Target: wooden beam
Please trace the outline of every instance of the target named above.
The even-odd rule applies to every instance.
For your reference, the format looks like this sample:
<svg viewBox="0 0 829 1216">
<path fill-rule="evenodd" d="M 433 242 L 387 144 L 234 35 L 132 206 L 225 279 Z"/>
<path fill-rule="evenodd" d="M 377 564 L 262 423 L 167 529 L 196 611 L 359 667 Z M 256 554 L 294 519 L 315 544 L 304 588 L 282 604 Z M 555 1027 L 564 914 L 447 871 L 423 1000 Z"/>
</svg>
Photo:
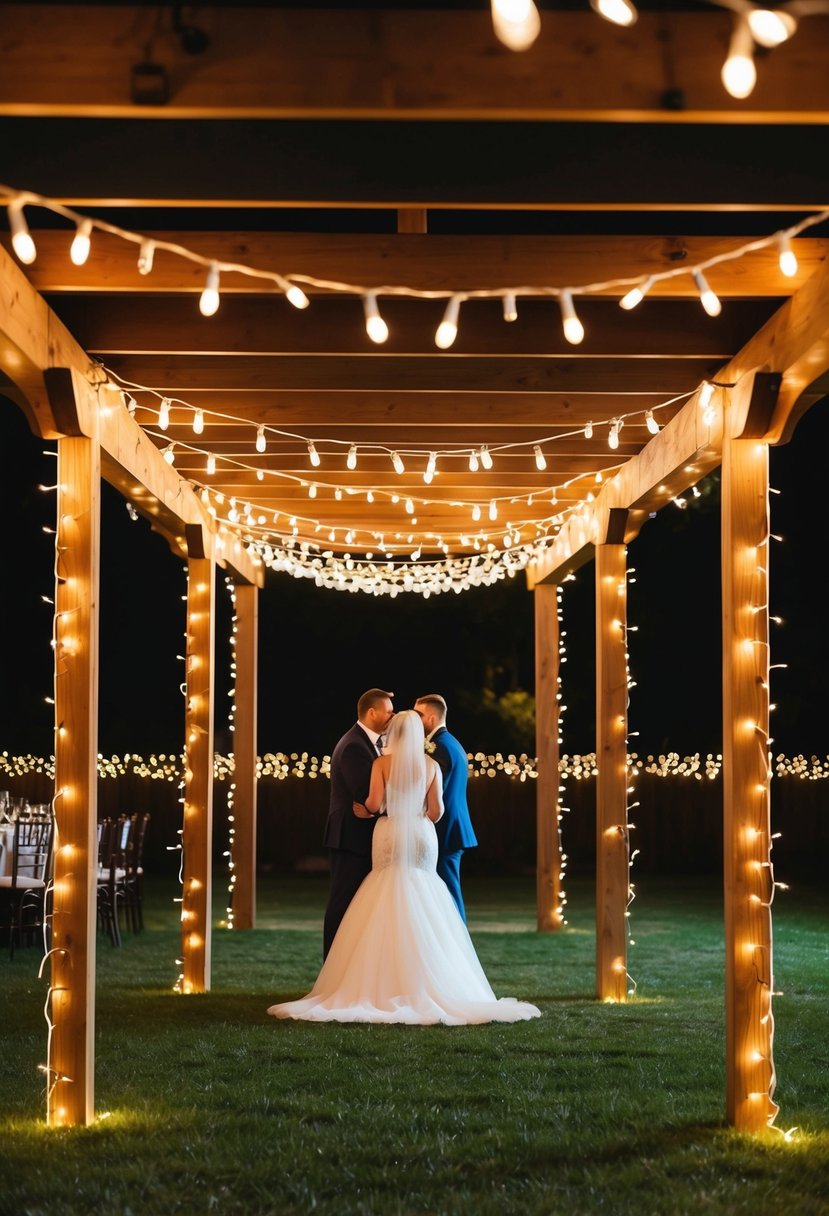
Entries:
<svg viewBox="0 0 829 1216">
<path fill-rule="evenodd" d="M 769 602 L 768 447 L 754 439 L 731 439 L 732 424 L 728 418 L 723 450 L 722 500 L 724 893 L 726 969 L 726 1105 L 728 1121 L 741 1132 L 764 1132 L 775 1118 L 772 1007 L 773 975 L 771 904 L 775 888 L 771 864 L 769 714 Z"/>
<path fill-rule="evenodd" d="M 627 997 L 627 909 L 629 898 L 629 850 L 627 808 L 627 605 L 626 550 L 624 544 L 599 544 L 596 549 L 596 579 L 597 781 L 596 800 L 597 850 L 596 875 L 596 992 L 599 999 L 623 1003 Z"/>
<path fill-rule="evenodd" d="M 484 287 L 542 288 L 608 281 L 662 273 L 727 255 L 756 238 L 751 234 L 729 236 L 568 234 L 564 235 L 386 234 L 364 233 L 158 230 L 143 224 L 140 231 L 149 239 L 181 246 L 206 259 L 364 286 L 403 285 L 421 291 L 461 291 Z M 35 228 L 40 213 L 33 208 L 29 217 L 37 247 L 37 259 L 25 272 L 40 293 L 145 293 L 158 305 L 161 293 L 200 294 L 204 286 L 205 268 L 158 247 L 149 276 L 138 273 L 136 245 L 106 233 L 94 232 L 89 260 L 79 268 L 69 260 L 67 232 Z M 808 235 L 791 241 L 799 265 L 795 278 L 785 280 L 779 270 L 776 245 L 710 268 L 705 276 L 722 299 L 787 296 L 805 282 L 827 256 L 829 240 Z M 221 278 L 222 306 L 214 319 L 206 323 L 191 300 L 179 310 L 182 324 L 189 315 L 203 333 L 221 325 L 231 298 L 239 294 L 270 298 L 271 325 L 275 337 L 325 326 L 324 294 L 316 293 L 311 312 L 297 312 L 268 282 L 228 271 Z M 716 320 L 705 316 L 698 304 L 698 290 L 689 276 L 653 283 L 647 301 L 686 298 L 694 301 L 701 320 L 716 333 L 728 324 L 729 308 Z M 400 316 L 431 316 L 443 303 L 397 300 Z M 361 301 L 351 298 L 343 308 L 353 314 L 354 329 L 363 329 Z M 610 285 L 597 294 L 619 299 L 628 288 Z M 654 311 L 645 304 L 624 319 L 630 324 Z M 0 242 L 11 250 L 10 235 L 3 233 Z M 522 326 L 526 320 L 523 300 L 518 308 Z M 380 300 L 385 313 L 392 300 Z M 391 338 L 397 325 L 390 320 Z M 508 332 L 518 327 L 500 324 Z"/>
<path fill-rule="evenodd" d="M 563 927 L 562 855 L 560 827 L 559 721 L 560 703 L 558 586 L 540 585 L 534 592 L 535 626 L 535 675 L 537 776 L 536 787 L 536 875 L 537 929 L 542 932 L 556 931 Z"/>
<path fill-rule="evenodd" d="M 223 300 L 217 315 L 208 322 L 200 315 L 193 297 L 73 294 L 48 296 L 53 309 L 86 350 L 106 363 L 111 354 L 152 354 L 194 352 L 205 354 L 305 354 L 404 355 L 436 356 L 434 336 L 442 317 L 445 301 L 388 299 L 378 302 L 390 333 L 381 350 L 373 347 L 366 334 L 362 304 L 351 296 L 315 297 L 310 309 L 301 313 L 279 298 L 231 296 Z M 781 302 L 779 281 L 767 277 L 763 295 L 774 282 L 773 299 L 731 300 L 717 319 L 706 317 L 696 296 L 682 301 L 663 300 L 650 311 L 646 306 L 625 315 L 612 300 L 582 299 L 577 308 L 586 332 L 579 354 L 697 357 L 727 360 L 766 322 Z M 519 321 L 513 325 L 504 323 L 501 301 L 467 301 L 456 349 L 472 355 L 541 356 L 573 354 L 561 328 L 558 302 L 525 299 L 519 302 Z"/>
<path fill-rule="evenodd" d="M 236 624 L 234 629 L 236 672 L 235 717 L 233 739 L 234 770 L 233 777 L 233 844 L 232 927 L 237 930 L 251 929 L 256 927 L 257 782 L 257 723 L 258 589 L 253 586 L 237 585 L 234 590 Z"/>
<path fill-rule="evenodd" d="M 78 208 L 139 206 L 338 207 L 396 210 L 402 207 L 611 211 L 821 210 L 829 197 L 829 168 L 819 127 L 773 126 L 597 122 L 388 122 L 285 120 L 275 126 L 254 120 L 156 121 L 145 113 L 133 119 L 0 118 L 0 144 L 3 148 L 3 182 L 14 189 L 28 189 Z"/>
<path fill-rule="evenodd" d="M 184 394 L 198 389 L 225 390 L 276 388 L 334 390 L 345 384 L 352 390 L 410 392 L 556 391 L 561 392 L 616 390 L 622 382 L 628 392 L 655 392 L 667 395 L 691 391 L 700 381 L 715 374 L 719 362 L 705 358 L 628 360 L 623 357 L 595 358 L 574 355 L 568 356 L 497 358 L 464 355 L 460 351 L 421 357 L 372 354 L 349 356 L 226 356 L 222 355 L 144 356 L 114 355 L 106 359 L 110 371 L 125 381 L 156 387 L 164 386 L 169 393 Z"/>
<path fill-rule="evenodd" d="M 97 790 L 98 654 L 100 538 L 100 451 L 95 438 L 75 437 L 58 440 L 55 626 L 55 782 L 56 842 L 52 914 L 50 1019 L 52 1024 L 47 1080 L 47 1122 L 52 1126 L 87 1125 L 94 1119 L 95 1007 L 98 850 L 97 845 Z"/>
<path fill-rule="evenodd" d="M 213 733 L 215 602 L 214 564 L 205 558 L 190 558 L 188 562 L 186 653 L 185 766 L 183 834 L 182 951 L 183 967 L 179 988 L 185 993 L 207 992 L 211 986 L 213 769 L 214 761 Z"/>
<path fill-rule="evenodd" d="M 186 54 L 169 21 L 158 22 L 148 6 L 9 4 L 4 10 L 4 70 L 0 90 L 0 113 L 20 115 L 98 115 L 285 118 L 346 117 L 512 118 L 692 122 L 824 122 L 829 102 L 824 64 L 829 56 L 829 35 L 822 20 L 813 21 L 758 65 L 758 83 L 751 97 L 739 103 L 728 97 L 718 78 L 729 35 L 730 15 L 724 12 L 641 12 L 637 23 L 627 30 L 601 23 L 594 13 L 543 12 L 540 38 L 525 54 L 515 55 L 496 41 L 488 11 L 328 10 L 322 22 L 314 9 L 249 6 L 200 6 L 195 21 L 211 40 L 204 54 Z M 159 107 L 137 105 L 130 88 L 134 66 L 146 62 L 147 46 L 165 75 L 167 98 Z"/>
</svg>

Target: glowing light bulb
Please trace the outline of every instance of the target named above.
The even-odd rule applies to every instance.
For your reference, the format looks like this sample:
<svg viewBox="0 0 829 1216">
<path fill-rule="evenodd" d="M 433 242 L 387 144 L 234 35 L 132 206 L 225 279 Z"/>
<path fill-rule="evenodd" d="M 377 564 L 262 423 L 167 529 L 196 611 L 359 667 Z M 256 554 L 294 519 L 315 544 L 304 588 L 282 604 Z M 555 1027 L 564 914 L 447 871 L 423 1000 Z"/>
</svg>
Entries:
<svg viewBox="0 0 829 1216">
<path fill-rule="evenodd" d="M 168 464 L 173 465 L 175 461 L 175 447 L 174 443 L 170 443 L 163 451 L 163 458 Z"/>
<path fill-rule="evenodd" d="M 407 498 L 405 501 L 405 509 L 408 514 L 414 514 L 414 504 L 412 498 Z"/>
<path fill-rule="evenodd" d="M 696 269 L 693 273 L 693 278 L 700 295 L 700 301 L 704 309 L 708 315 L 713 317 L 719 315 L 722 309 L 721 301 L 709 286 L 702 271 Z"/>
<path fill-rule="evenodd" d="M 143 275 L 151 273 L 153 266 L 155 246 L 154 241 L 146 240 L 141 242 L 137 264 L 138 272 Z"/>
<path fill-rule="evenodd" d="M 511 292 L 506 292 L 503 297 L 503 319 L 507 322 L 512 322 L 516 321 L 518 316 L 516 299 L 515 294 Z"/>
<path fill-rule="evenodd" d="M 208 475 L 213 475 L 216 471 L 216 459 L 215 454 L 209 452 L 207 459 L 206 472 L 207 470 Z"/>
<path fill-rule="evenodd" d="M 743 100 L 751 94 L 756 83 L 756 69 L 754 61 L 754 44 L 750 27 L 745 15 L 740 15 L 735 22 L 727 58 L 721 70 L 722 83 L 729 95 L 738 100 Z"/>
<path fill-rule="evenodd" d="M 204 415 L 203 410 L 197 409 L 193 416 L 192 427 L 194 434 L 202 434 L 204 430 Z"/>
<path fill-rule="evenodd" d="M 788 12 L 776 10 L 757 8 L 750 8 L 747 15 L 748 24 L 754 41 L 765 48 L 771 48 L 779 45 L 793 35 L 797 27 L 797 20 Z"/>
<path fill-rule="evenodd" d="M 255 445 L 257 452 L 264 453 L 267 448 L 267 442 L 263 423 L 257 427 L 257 431 Z"/>
<path fill-rule="evenodd" d="M 539 445 L 534 445 L 534 452 L 536 468 L 540 471 L 546 470 L 547 464 L 546 459 Z"/>
<path fill-rule="evenodd" d="M 316 484 L 311 483 L 308 488 L 308 497 L 313 499 L 317 497 L 318 490 Z"/>
<path fill-rule="evenodd" d="M 8 207 L 8 218 L 12 244 L 15 253 L 20 262 L 27 265 L 32 264 L 36 258 L 36 247 L 28 227 L 23 210 L 24 201 L 19 199 L 11 202 Z"/>
<path fill-rule="evenodd" d="M 562 289 L 559 297 L 564 335 L 569 344 L 580 344 L 584 337 L 584 329 L 576 314 L 570 289 Z"/>
<path fill-rule="evenodd" d="M 618 419 L 614 419 L 611 423 L 608 439 L 608 444 L 611 449 L 617 449 L 619 445 L 619 434 L 621 427 L 621 421 Z"/>
<path fill-rule="evenodd" d="M 214 262 L 208 270 L 205 286 L 202 292 L 199 303 L 199 310 L 203 316 L 208 317 L 215 315 L 219 307 L 220 300 L 219 291 L 219 268 Z"/>
<path fill-rule="evenodd" d="M 798 262 L 789 238 L 786 234 L 781 233 L 778 237 L 779 259 L 779 267 L 781 271 L 786 277 L 792 277 L 797 274 L 798 268 Z"/>
<path fill-rule="evenodd" d="M 478 454 L 475 450 L 471 450 L 469 457 L 468 465 L 470 472 L 477 472 L 479 468 Z"/>
<path fill-rule="evenodd" d="M 313 441 L 308 441 L 308 454 L 311 465 L 315 467 L 319 467 L 321 462 L 320 457 Z"/>
<path fill-rule="evenodd" d="M 92 222 L 88 220 L 84 220 L 79 224 L 70 248 L 70 259 L 75 266 L 81 266 L 85 264 L 89 256 L 91 245 Z"/>
<path fill-rule="evenodd" d="M 487 470 L 491 470 L 493 466 L 493 462 L 492 457 L 487 446 L 483 445 L 480 450 L 479 454 L 482 467 Z"/>
<path fill-rule="evenodd" d="M 391 453 L 391 461 L 394 468 L 398 475 L 402 475 L 405 471 L 405 466 L 403 461 L 399 454 L 396 451 Z"/>
<path fill-rule="evenodd" d="M 489 504 L 488 514 L 490 520 L 496 520 L 498 516 L 498 510 L 496 500 L 492 499 Z"/>
<path fill-rule="evenodd" d="M 291 284 L 285 292 L 286 298 L 296 309 L 303 309 L 309 307 L 310 301 L 304 291 L 295 284 Z"/>
<path fill-rule="evenodd" d="M 639 304 L 653 285 L 654 280 L 654 276 L 648 276 L 641 284 L 633 287 L 619 302 L 620 307 L 625 310 L 631 310 Z"/>
<path fill-rule="evenodd" d="M 707 381 L 703 381 L 699 391 L 699 405 L 701 409 L 706 410 L 710 404 L 714 394 L 714 385 Z"/>
<path fill-rule="evenodd" d="M 457 336 L 461 295 L 455 294 L 448 300 L 443 318 L 435 334 L 435 345 L 441 349 L 447 349 L 452 346 Z"/>
<path fill-rule="evenodd" d="M 347 468 L 351 470 L 355 469 L 357 465 L 357 450 L 356 445 L 352 444 L 349 448 L 346 460 Z"/>
<path fill-rule="evenodd" d="M 436 452 L 431 452 L 429 456 L 426 468 L 423 475 L 423 479 L 426 484 L 430 484 L 434 476 L 436 468 Z"/>
<path fill-rule="evenodd" d="M 165 432 L 168 428 L 170 420 L 170 400 L 165 397 L 160 402 L 158 417 L 158 427 Z"/>
<path fill-rule="evenodd" d="M 652 410 L 647 410 L 645 417 L 646 427 L 651 434 L 658 434 L 660 430 L 659 424 L 654 415 Z"/>
<path fill-rule="evenodd" d="M 472 519 L 475 521 L 479 521 L 481 517 L 481 509 L 478 504 L 474 504 L 472 508 Z"/>
<path fill-rule="evenodd" d="M 614 24 L 625 27 L 633 25 L 636 21 L 638 16 L 637 10 L 631 0 L 590 0 L 591 6 L 600 16 Z"/>
<path fill-rule="evenodd" d="M 521 51 L 528 49 L 537 38 L 541 27 L 540 17 L 533 0 L 492 0 L 491 7 L 493 30 L 500 41 L 510 50 Z"/>
<path fill-rule="evenodd" d="M 376 293 L 368 292 L 363 299 L 366 329 L 367 334 L 374 343 L 381 344 L 387 341 L 389 334 L 388 326 L 379 313 Z"/>
<path fill-rule="evenodd" d="M 584 437 L 589 440 L 593 437 L 593 426 L 592 422 L 588 422 L 584 429 Z"/>
</svg>

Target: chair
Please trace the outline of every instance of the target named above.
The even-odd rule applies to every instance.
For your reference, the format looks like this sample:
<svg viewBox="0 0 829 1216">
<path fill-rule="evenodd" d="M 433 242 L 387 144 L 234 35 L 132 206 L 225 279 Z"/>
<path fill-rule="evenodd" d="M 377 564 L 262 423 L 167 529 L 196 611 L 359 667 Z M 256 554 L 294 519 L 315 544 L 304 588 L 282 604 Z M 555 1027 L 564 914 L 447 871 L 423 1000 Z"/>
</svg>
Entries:
<svg viewBox="0 0 829 1216">
<path fill-rule="evenodd" d="M 118 902 L 123 898 L 125 877 L 123 840 L 129 823 L 124 815 L 116 819 L 106 818 L 98 823 L 97 915 L 99 928 L 108 933 L 113 946 L 121 946 Z"/>
<path fill-rule="evenodd" d="M 143 858 L 144 842 L 150 814 L 145 812 L 131 816 L 128 822 L 129 827 L 126 836 L 123 861 L 125 873 L 123 888 L 123 907 L 127 926 L 134 932 L 140 932 L 144 929 L 143 914 Z"/>
<path fill-rule="evenodd" d="M 48 803 L 44 809 L 29 808 L 19 813 L 15 821 L 12 841 L 11 872 L 0 877 L 0 894 L 10 893 L 8 903 L 2 898 L 8 909 L 8 922 L 3 927 L 8 929 L 10 957 L 14 956 L 16 946 L 33 943 L 37 934 L 48 923 L 47 904 L 48 886 L 52 876 L 54 829 L 54 816 Z"/>
</svg>

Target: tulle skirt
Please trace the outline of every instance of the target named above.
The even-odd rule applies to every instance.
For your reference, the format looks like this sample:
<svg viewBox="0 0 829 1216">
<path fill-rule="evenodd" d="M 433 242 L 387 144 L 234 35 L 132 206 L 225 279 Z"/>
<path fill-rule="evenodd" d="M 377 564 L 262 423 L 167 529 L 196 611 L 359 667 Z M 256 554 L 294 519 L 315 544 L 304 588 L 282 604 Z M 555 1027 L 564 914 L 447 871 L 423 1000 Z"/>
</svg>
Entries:
<svg viewBox="0 0 829 1216">
<path fill-rule="evenodd" d="M 319 1021 L 457 1025 L 493 1022 L 515 1022 L 541 1016 L 537 1006 L 508 997 L 496 998 L 483 970 L 466 927 L 447 888 L 433 868 L 404 868 L 397 864 L 389 864 L 371 871 L 354 896 L 311 993 L 298 1000 L 271 1006 L 267 1013 L 279 1018 Z M 381 820 L 375 834 L 385 826 Z"/>
</svg>

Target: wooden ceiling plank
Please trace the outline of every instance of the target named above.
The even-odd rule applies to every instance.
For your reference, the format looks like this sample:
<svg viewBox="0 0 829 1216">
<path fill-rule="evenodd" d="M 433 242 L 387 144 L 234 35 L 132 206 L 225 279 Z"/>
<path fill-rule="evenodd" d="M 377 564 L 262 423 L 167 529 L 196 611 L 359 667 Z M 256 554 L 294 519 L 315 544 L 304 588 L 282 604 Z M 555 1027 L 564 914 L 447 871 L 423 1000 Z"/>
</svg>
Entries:
<svg viewBox="0 0 829 1216">
<path fill-rule="evenodd" d="M 749 99 L 737 103 L 724 92 L 718 77 L 729 34 L 729 15 L 720 11 L 689 13 L 640 13 L 638 23 L 626 30 L 603 23 L 591 12 L 545 12 L 538 41 L 525 55 L 513 55 L 496 40 L 487 11 L 328 10 L 323 22 L 314 9 L 200 5 L 196 21 L 211 41 L 203 55 L 187 55 L 167 21 L 158 21 L 150 6 L 10 4 L 4 6 L 4 63 L 0 86 L 0 112 L 27 115 L 131 115 L 141 111 L 131 96 L 132 67 L 145 61 L 148 47 L 168 78 L 169 100 L 150 109 L 158 118 L 245 115 L 260 118 L 338 116 L 459 118 L 604 119 L 665 122 L 780 121 L 825 122 L 829 106 L 829 87 L 823 66 L 829 55 L 829 31 L 820 19 L 761 62 L 756 89 Z"/>
<path fill-rule="evenodd" d="M 623 235 L 447 235 L 159 231 L 151 228 L 141 233 L 150 239 L 182 246 L 205 259 L 365 286 L 402 285 L 420 291 L 452 291 L 505 287 L 543 288 L 592 283 L 664 273 L 732 253 L 753 240 L 751 236 L 722 237 Z M 204 287 L 205 268 L 161 249 L 155 252 L 152 274 L 139 274 L 135 245 L 106 233 L 94 233 L 90 259 L 80 268 L 69 260 L 70 233 L 35 227 L 40 213 L 32 211 L 29 218 L 37 246 L 37 259 L 25 272 L 40 293 L 174 293 L 199 294 Z M 711 268 L 706 274 L 713 289 L 724 299 L 787 295 L 802 285 L 829 254 L 829 239 L 805 236 L 791 242 L 798 261 L 797 275 L 788 280 L 779 272 L 777 244 Z M 281 325 L 296 328 L 297 320 L 277 289 L 248 276 L 226 272 L 221 281 L 223 301 L 238 294 L 275 297 Z M 698 291 L 689 274 L 653 284 L 647 299 L 698 298 Z M 610 287 L 596 294 L 620 298 L 626 287 Z M 361 321 L 361 308 L 351 300 L 357 322 Z M 10 237 L 3 233 L 0 242 L 10 249 Z M 441 306 L 423 301 L 424 312 Z M 403 316 L 410 301 L 398 301 Z M 312 314 L 322 313 L 317 299 Z"/>
</svg>

